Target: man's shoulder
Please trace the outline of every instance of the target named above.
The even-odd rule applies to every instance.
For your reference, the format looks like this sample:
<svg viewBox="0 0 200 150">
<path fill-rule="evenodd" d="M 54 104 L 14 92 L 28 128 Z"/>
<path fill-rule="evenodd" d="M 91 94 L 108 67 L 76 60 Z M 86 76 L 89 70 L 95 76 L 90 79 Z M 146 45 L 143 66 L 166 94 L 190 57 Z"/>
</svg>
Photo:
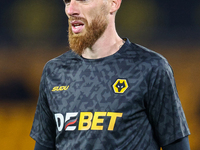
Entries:
<svg viewBox="0 0 200 150">
<path fill-rule="evenodd" d="M 68 66 L 72 64 L 78 62 L 76 61 L 80 60 L 79 56 L 72 51 L 70 50 L 66 52 L 61 55 L 50 60 L 46 63 L 44 67 L 44 71 L 51 72 L 55 71 L 55 70 L 60 68 L 64 66 Z"/>
<path fill-rule="evenodd" d="M 54 58 L 48 61 L 47 64 L 48 64 L 51 63 L 49 64 L 54 63 L 60 63 L 72 60 L 73 59 L 79 58 L 78 57 L 78 55 L 76 54 L 71 50 L 68 51 L 62 54 L 61 55 Z"/>
<path fill-rule="evenodd" d="M 124 51 L 124 56 L 130 60 L 130 59 L 134 61 L 133 62 L 141 66 L 145 66 L 154 67 L 164 67 L 169 66 L 169 64 L 167 60 L 164 56 L 157 52 L 145 47 L 138 44 L 133 43 L 129 43 L 128 49 Z"/>
<path fill-rule="evenodd" d="M 54 58 L 50 60 L 46 63 L 46 66 L 57 65 L 69 64 L 74 60 L 78 60 L 79 58 L 80 57 L 71 50 L 68 51 L 62 54 L 61 55 Z"/>
</svg>

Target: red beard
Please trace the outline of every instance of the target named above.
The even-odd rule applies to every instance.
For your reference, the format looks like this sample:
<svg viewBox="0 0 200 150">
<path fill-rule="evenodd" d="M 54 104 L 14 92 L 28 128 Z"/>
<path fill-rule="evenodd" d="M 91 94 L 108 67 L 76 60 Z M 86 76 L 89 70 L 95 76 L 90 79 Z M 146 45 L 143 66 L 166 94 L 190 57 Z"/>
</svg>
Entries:
<svg viewBox="0 0 200 150">
<path fill-rule="evenodd" d="M 89 26 L 88 23 L 86 19 L 78 17 L 70 17 L 69 20 L 69 27 L 68 31 L 69 31 L 68 37 L 69 41 L 69 45 L 72 50 L 79 55 L 82 55 L 83 51 L 87 48 L 91 48 L 98 39 L 99 39 L 106 29 L 108 25 L 108 22 L 105 16 L 105 8 L 103 8 L 102 11 L 103 11 L 101 16 L 99 13 L 97 17 L 96 15 Z M 87 31 L 83 34 L 74 34 L 72 30 L 72 25 L 71 27 L 70 21 L 72 21 L 73 20 L 80 20 L 84 22 L 85 26 L 85 31 Z"/>
</svg>

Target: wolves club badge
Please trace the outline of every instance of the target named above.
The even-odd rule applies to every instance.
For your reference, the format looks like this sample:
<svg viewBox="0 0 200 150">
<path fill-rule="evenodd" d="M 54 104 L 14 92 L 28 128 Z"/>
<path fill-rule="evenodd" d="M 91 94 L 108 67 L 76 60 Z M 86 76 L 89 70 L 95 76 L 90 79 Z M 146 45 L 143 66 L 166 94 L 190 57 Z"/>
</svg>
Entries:
<svg viewBox="0 0 200 150">
<path fill-rule="evenodd" d="M 117 93 L 124 93 L 128 87 L 128 84 L 126 79 L 117 79 L 113 85 L 114 92 Z"/>
</svg>

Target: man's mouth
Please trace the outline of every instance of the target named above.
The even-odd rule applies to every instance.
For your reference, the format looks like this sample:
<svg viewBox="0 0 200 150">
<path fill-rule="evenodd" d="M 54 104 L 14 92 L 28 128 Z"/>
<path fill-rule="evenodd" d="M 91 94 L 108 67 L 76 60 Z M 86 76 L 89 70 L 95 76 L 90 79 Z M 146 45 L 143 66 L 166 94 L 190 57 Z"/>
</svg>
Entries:
<svg viewBox="0 0 200 150">
<path fill-rule="evenodd" d="M 84 25 L 82 24 L 73 24 L 74 29 L 75 28 L 77 28 Z"/>
<path fill-rule="evenodd" d="M 71 22 L 72 28 L 73 33 L 77 34 L 82 32 L 82 31 L 84 27 L 84 23 L 81 21 L 73 21 Z"/>
</svg>

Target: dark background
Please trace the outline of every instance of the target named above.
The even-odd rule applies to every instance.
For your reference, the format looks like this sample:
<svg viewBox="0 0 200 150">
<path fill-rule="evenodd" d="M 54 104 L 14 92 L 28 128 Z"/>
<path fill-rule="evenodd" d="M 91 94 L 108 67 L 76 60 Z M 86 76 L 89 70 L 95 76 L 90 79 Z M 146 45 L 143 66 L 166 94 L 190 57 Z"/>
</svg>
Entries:
<svg viewBox="0 0 200 150">
<path fill-rule="evenodd" d="M 34 142 L 29 136 L 36 106 L 40 79 L 43 67 L 47 61 L 63 53 L 68 50 L 68 46 L 67 31 L 68 27 L 67 18 L 64 11 L 64 5 L 62 0 L 57 1 L 55 0 L 50 1 L 44 0 L 1 0 L 0 3 L 0 145 L 5 150 L 19 149 L 22 150 L 33 149 Z M 198 137 L 200 133 L 199 129 L 200 121 L 200 93 L 200 68 L 199 70 L 200 62 L 200 0 L 123 0 L 121 8 L 118 12 L 116 20 L 117 29 L 121 37 L 127 37 L 133 42 L 142 45 L 160 53 L 167 58 L 173 69 L 179 94 L 188 122 L 191 132 L 190 141 L 191 149 L 196 150 L 200 147 Z"/>
</svg>

